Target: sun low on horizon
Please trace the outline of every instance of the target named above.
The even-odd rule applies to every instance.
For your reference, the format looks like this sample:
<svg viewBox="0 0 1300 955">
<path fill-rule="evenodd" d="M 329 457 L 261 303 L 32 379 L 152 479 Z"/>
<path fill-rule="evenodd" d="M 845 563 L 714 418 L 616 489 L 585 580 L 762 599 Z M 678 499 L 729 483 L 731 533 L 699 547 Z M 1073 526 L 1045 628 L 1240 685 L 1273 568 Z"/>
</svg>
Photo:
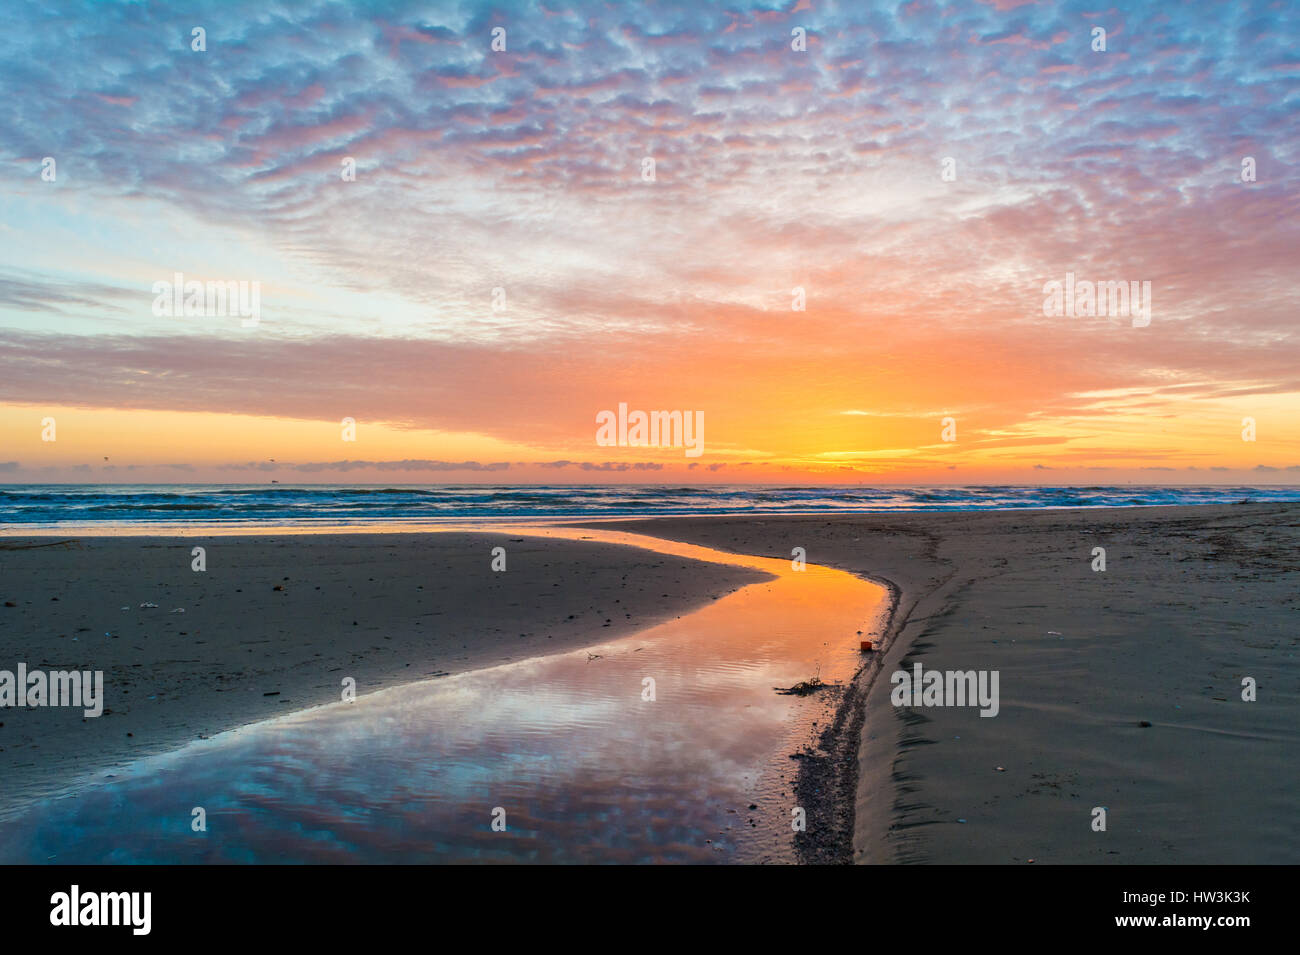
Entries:
<svg viewBox="0 0 1300 955">
<path fill-rule="evenodd" d="M 22 2 L 0 11 L 0 63 L 11 109 L 0 119 L 0 483 L 607 483 L 1300 484 L 1300 201 L 1296 9 L 1284 3 L 1145 5 L 1135 11 L 1084 2 L 651 4 L 545 2 L 494 5 L 199 2 L 148 23 L 133 3 L 83 3 L 79 16 L 49 16 Z"/>
</svg>

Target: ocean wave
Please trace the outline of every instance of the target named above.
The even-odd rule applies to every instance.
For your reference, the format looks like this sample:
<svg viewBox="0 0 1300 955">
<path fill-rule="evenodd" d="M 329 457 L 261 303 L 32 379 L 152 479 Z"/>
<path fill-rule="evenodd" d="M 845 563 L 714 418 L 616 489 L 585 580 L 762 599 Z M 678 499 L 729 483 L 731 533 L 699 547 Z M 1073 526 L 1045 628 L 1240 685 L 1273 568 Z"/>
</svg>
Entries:
<svg viewBox="0 0 1300 955">
<path fill-rule="evenodd" d="M 0 488 L 0 525 L 32 526 L 89 523 L 144 524 L 164 522 L 354 524 L 513 518 L 719 514 L 850 513 L 1130 506 L 1300 500 L 1300 487 L 1196 486 L 1178 487 L 914 486 L 606 486 L 422 485 L 418 486 L 312 485 L 169 485 L 59 486 L 11 485 Z"/>
</svg>

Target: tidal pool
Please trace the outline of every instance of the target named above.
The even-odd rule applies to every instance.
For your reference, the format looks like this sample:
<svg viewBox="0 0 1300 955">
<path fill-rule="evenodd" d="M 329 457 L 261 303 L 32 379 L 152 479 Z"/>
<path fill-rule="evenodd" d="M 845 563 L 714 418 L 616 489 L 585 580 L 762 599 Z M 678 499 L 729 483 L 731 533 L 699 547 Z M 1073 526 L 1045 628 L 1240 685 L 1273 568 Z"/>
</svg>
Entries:
<svg viewBox="0 0 1300 955">
<path fill-rule="evenodd" d="M 0 863 L 374 863 L 489 862 L 601 863 L 793 861 L 794 753 L 811 743 L 839 699 L 834 689 L 800 698 L 775 692 L 816 676 L 830 684 L 848 682 L 860 664 L 859 641 L 879 635 L 888 604 L 885 588 L 850 574 L 810 564 L 796 572 L 788 560 L 737 555 L 630 533 L 542 526 L 472 526 L 445 528 L 618 543 L 667 554 L 750 567 L 772 575 L 679 618 L 588 648 L 415 683 L 257 723 L 139 761 L 19 810 L 0 820 Z M 191 828 L 197 806 L 206 813 L 206 832 Z"/>
</svg>

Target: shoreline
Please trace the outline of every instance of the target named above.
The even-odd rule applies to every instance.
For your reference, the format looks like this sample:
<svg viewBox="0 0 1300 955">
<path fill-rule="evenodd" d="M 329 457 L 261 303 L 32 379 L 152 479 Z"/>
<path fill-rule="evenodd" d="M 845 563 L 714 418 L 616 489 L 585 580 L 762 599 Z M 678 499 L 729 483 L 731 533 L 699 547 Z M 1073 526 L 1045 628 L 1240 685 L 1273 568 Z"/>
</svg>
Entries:
<svg viewBox="0 0 1300 955">
<path fill-rule="evenodd" d="M 854 510 L 802 509 L 763 511 L 671 512 L 592 515 L 492 515 L 481 517 L 466 515 L 410 521 L 383 519 L 369 522 L 341 523 L 321 518 L 319 522 L 273 523 L 222 521 L 171 523 L 149 519 L 132 522 L 102 521 L 80 523 L 64 522 L 0 523 L 0 540 L 67 536 L 74 538 L 174 537 L 202 536 L 217 537 L 246 537 L 363 534 L 424 534 L 462 531 L 468 533 L 498 533 L 489 527 L 580 527 L 662 521 L 759 519 L 774 520 L 782 518 L 815 519 L 882 517 L 906 517 L 985 514 L 1005 515 L 1050 512 L 1097 512 L 1262 505 L 1300 504 L 1298 500 L 1242 500 L 1234 502 L 1198 502 L 1074 504 L 966 508 L 962 507 L 888 508 Z M 961 486 L 935 485 L 939 488 L 956 488 Z"/>
</svg>

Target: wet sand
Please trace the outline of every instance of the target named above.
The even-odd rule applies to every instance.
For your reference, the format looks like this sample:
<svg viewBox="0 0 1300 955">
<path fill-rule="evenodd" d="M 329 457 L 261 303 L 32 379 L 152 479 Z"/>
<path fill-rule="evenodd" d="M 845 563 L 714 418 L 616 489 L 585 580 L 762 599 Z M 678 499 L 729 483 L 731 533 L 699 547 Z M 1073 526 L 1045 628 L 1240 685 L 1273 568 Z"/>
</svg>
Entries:
<svg viewBox="0 0 1300 955">
<path fill-rule="evenodd" d="M 1300 778 L 1300 512 L 1297 503 L 1218 506 L 818 517 L 670 519 L 618 526 L 740 552 L 782 557 L 800 545 L 815 562 L 883 579 L 894 588 L 896 604 L 882 678 L 859 677 L 860 699 L 851 696 L 837 726 L 823 737 L 821 759 L 803 761 L 810 785 L 839 795 L 835 813 L 851 816 L 852 844 L 833 833 L 811 854 L 822 861 L 1042 864 L 1295 863 L 1300 860 L 1300 815 L 1294 795 Z M 975 708 L 892 706 L 890 673 L 917 663 L 938 670 L 999 670 L 1000 715 L 983 719 Z M 1257 681 L 1258 701 L 1242 701 L 1243 677 Z M 1094 546 L 1106 549 L 1106 571 L 1092 570 Z M 1093 831 L 1094 807 L 1107 811 L 1106 832 Z"/>
<path fill-rule="evenodd" d="M 85 720 L 81 709 L 0 707 L 0 808 L 61 789 L 89 775 L 241 725 L 340 699 L 342 677 L 355 678 L 357 696 L 396 685 L 600 643 L 685 614 L 765 575 L 745 568 L 703 563 L 616 545 L 483 534 L 441 533 L 162 538 L 158 537 L 0 538 L 0 669 L 103 670 L 106 714 Z M 506 547 L 506 572 L 492 572 L 492 547 Z M 191 570 L 193 546 L 206 547 L 206 572 Z"/>
</svg>

